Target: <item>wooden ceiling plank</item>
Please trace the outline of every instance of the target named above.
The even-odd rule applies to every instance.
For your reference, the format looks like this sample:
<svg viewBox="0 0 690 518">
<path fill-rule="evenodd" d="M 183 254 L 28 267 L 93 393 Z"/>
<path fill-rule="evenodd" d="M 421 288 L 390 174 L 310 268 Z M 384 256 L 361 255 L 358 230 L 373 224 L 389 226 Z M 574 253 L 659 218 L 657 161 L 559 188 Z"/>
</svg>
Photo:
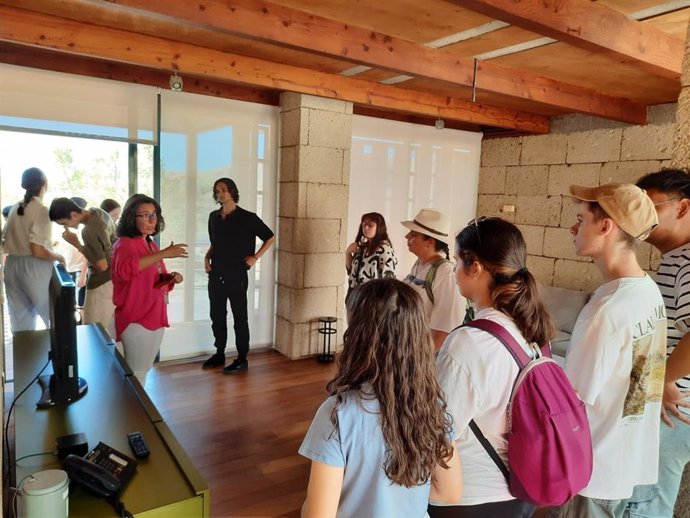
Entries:
<svg viewBox="0 0 690 518">
<path fill-rule="evenodd" d="M 316 48 L 320 52 L 333 56 L 349 58 L 365 64 L 398 72 L 404 76 L 410 75 L 438 79 L 465 86 L 473 86 L 474 60 L 458 57 L 446 51 L 428 48 L 411 42 L 312 15 L 261 0 L 234 0 L 231 5 L 221 0 L 204 0 L 201 4 L 184 0 L 112 0 L 113 3 L 156 12 L 160 14 L 201 23 L 244 36 L 296 47 L 311 51 Z M 483 79 L 476 87 L 486 91 L 532 100 L 562 108 L 634 124 L 646 123 L 646 107 L 621 98 L 602 94 L 582 87 L 576 87 L 540 76 L 522 73 L 503 67 L 494 67 L 489 63 L 482 65 Z M 506 77 L 515 73 L 515 78 Z"/>
<path fill-rule="evenodd" d="M 629 18 L 620 12 L 598 3 L 587 0 L 562 0 L 554 1 L 532 0 L 448 0 L 452 3 L 544 35 L 581 48 L 598 51 L 609 51 L 626 60 L 633 60 L 653 74 L 672 79 L 680 79 L 684 49 L 684 41 Z"/>
<path fill-rule="evenodd" d="M 88 0 L 2 0 L 1 3 L 94 23 L 102 23 L 112 27 L 116 22 L 121 28 L 154 35 L 156 23 L 164 23 L 160 18 L 170 18 L 180 23 L 189 22 L 243 36 L 293 47 L 334 57 L 344 58 L 407 75 L 441 80 L 464 86 L 473 86 L 474 59 L 455 56 L 446 50 L 430 49 L 414 43 L 338 22 L 260 0 L 235 0 L 231 3 L 220 0 L 111 0 L 107 2 L 95 2 Z M 524 73 L 504 67 L 495 67 L 490 63 L 482 63 L 482 80 L 475 83 L 479 89 L 521 99 L 532 100 L 558 108 L 602 117 L 632 124 L 644 124 L 646 120 L 646 106 L 618 97 L 604 94 L 530 73 Z"/>
<path fill-rule="evenodd" d="M 166 88 L 169 80 L 169 72 L 128 64 L 109 62 L 71 54 L 58 53 L 54 51 L 0 42 L 0 63 L 22 66 L 85 76 Z M 279 93 L 273 90 L 261 89 L 206 79 L 188 78 L 184 83 L 184 91 L 186 92 L 277 106 L 279 105 Z"/>
<path fill-rule="evenodd" d="M 187 74 L 221 80 L 350 101 L 354 103 L 399 111 L 538 133 L 548 133 L 550 120 L 543 116 L 469 102 L 459 99 L 404 89 L 252 58 L 120 30 L 82 23 L 6 6 L 0 6 L 0 41 L 33 46 L 169 71 L 176 70 L 182 75 Z"/>
<path fill-rule="evenodd" d="M 507 67 L 503 65 L 478 62 L 476 83 L 478 89 L 486 90 L 486 85 L 490 84 L 495 85 L 495 90 L 508 90 L 522 87 L 530 94 L 524 98 L 551 106 L 555 106 L 550 103 L 544 103 L 543 96 L 539 93 L 548 90 L 559 90 L 564 101 L 563 105 L 555 107 L 561 109 L 568 105 L 579 104 L 581 113 L 593 115 L 637 125 L 646 123 L 647 110 L 644 104 L 619 97 L 609 97 L 617 101 L 608 105 L 600 103 L 598 99 L 590 95 L 591 89 L 573 84 L 565 83 L 542 76 L 534 75 L 529 72 Z M 626 117 L 620 117 L 623 112 Z M 562 87 L 567 84 L 567 88 Z M 503 83 L 512 83 L 507 85 Z"/>
</svg>

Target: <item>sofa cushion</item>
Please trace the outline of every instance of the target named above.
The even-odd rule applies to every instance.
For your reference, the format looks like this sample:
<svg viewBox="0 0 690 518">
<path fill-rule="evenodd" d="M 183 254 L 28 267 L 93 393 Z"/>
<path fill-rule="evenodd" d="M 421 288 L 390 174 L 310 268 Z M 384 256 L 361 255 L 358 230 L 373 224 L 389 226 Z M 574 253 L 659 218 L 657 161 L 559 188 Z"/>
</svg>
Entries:
<svg viewBox="0 0 690 518">
<path fill-rule="evenodd" d="M 541 292 L 543 300 L 547 309 L 550 313 L 556 324 L 557 330 L 570 334 L 582 309 L 590 297 L 590 293 L 550 286 L 542 286 Z"/>
<path fill-rule="evenodd" d="M 551 346 L 552 354 L 556 356 L 565 357 L 570 343 L 571 334 L 559 330 L 554 338 L 551 342 Z"/>
</svg>

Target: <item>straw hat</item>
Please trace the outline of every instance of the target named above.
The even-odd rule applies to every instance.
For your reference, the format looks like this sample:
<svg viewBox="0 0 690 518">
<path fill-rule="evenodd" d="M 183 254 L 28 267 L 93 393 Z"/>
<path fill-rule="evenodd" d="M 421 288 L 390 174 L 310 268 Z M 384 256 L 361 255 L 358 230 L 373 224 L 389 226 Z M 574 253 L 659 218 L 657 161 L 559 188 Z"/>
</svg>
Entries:
<svg viewBox="0 0 690 518">
<path fill-rule="evenodd" d="M 449 242 L 449 219 L 442 213 L 432 209 L 421 209 L 412 221 L 402 221 L 401 224 L 405 227 L 411 230 L 429 236 L 448 245 Z"/>
</svg>

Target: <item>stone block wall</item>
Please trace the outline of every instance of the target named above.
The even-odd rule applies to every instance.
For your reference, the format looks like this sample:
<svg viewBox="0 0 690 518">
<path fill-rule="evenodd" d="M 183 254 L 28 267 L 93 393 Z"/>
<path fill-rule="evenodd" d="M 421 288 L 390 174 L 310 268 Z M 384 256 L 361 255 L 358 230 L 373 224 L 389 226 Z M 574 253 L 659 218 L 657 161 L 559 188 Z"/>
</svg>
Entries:
<svg viewBox="0 0 690 518">
<path fill-rule="evenodd" d="M 547 285 L 590 291 L 601 283 L 600 276 L 590 259 L 576 257 L 570 228 L 575 222 L 576 203 L 567 195 L 570 184 L 595 185 L 614 182 L 634 182 L 644 174 L 670 166 L 675 123 L 676 103 L 650 107 L 647 126 L 633 126 L 582 115 L 555 117 L 552 121 L 552 131 L 549 135 L 487 139 L 483 140 L 477 215 L 499 216 L 516 224 L 525 236 L 528 252 L 528 266 L 538 280 Z M 658 264 L 658 254 L 648 245 L 643 243 L 638 250 L 639 263 L 647 270 L 654 270 Z"/>
<path fill-rule="evenodd" d="M 319 316 L 337 316 L 338 334 L 331 338 L 332 349 L 342 342 L 344 288 L 343 284 L 344 252 L 346 248 L 351 139 L 352 135 L 352 103 L 286 92 L 281 95 L 281 160 L 279 178 L 278 286 L 275 347 L 282 353 L 291 358 L 317 354 L 322 346 L 322 336 L 317 333 Z"/>
</svg>

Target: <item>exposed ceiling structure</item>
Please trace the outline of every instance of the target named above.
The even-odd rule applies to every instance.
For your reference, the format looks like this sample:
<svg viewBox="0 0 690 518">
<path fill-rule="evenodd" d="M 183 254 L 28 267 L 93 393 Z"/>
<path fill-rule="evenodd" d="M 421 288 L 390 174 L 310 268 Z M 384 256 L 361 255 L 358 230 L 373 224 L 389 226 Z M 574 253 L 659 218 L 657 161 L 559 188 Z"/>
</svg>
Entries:
<svg viewBox="0 0 690 518">
<path fill-rule="evenodd" d="M 171 72 L 183 78 L 186 91 L 277 105 L 280 91 L 292 91 L 354 102 L 354 113 L 429 124 L 442 119 L 447 127 L 486 132 L 487 136 L 548 133 L 551 115 L 584 113 L 633 124 L 644 124 L 648 105 L 677 101 L 690 7 L 689 0 L 480 0 L 73 0 L 0 0 L 0 62 L 167 87 Z"/>
</svg>

